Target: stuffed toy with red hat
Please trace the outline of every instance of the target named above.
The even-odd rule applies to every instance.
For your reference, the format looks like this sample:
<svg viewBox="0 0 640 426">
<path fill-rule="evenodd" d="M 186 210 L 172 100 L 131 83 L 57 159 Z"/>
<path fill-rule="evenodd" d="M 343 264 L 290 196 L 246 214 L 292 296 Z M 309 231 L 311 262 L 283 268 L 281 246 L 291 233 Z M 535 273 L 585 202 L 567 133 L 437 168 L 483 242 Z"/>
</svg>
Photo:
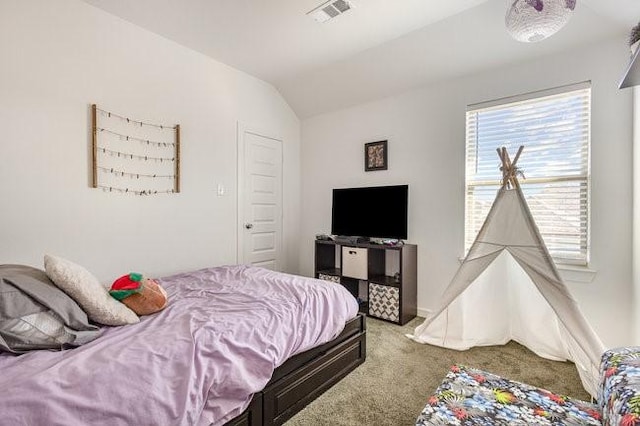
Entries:
<svg viewBox="0 0 640 426">
<path fill-rule="evenodd" d="M 162 310 L 167 305 L 167 295 L 164 289 L 155 281 L 151 279 L 143 277 L 142 274 L 134 272 L 116 279 L 112 285 L 109 293 L 115 298 L 123 303 L 138 315 L 148 315 Z"/>
</svg>

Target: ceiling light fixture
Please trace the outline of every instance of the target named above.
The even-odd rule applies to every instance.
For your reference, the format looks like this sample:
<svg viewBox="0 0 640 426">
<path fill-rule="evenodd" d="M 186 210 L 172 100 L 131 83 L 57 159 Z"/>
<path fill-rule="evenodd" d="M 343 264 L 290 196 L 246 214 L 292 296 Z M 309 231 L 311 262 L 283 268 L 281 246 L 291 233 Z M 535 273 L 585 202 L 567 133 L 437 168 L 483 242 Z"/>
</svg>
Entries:
<svg viewBox="0 0 640 426">
<path fill-rule="evenodd" d="M 576 0 L 513 0 L 509 0 L 511 4 L 505 16 L 505 22 L 507 30 L 512 37 L 517 40 L 523 42 L 535 42 L 543 40 L 554 34 L 566 24 L 571 16 L 576 4 Z"/>
</svg>

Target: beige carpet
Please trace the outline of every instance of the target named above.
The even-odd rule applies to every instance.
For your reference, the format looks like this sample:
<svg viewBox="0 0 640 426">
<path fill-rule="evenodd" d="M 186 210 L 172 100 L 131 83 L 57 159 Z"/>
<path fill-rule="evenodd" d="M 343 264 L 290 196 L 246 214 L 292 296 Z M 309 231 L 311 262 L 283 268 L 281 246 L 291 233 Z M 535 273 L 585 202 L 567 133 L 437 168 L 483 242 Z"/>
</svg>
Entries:
<svg viewBox="0 0 640 426">
<path fill-rule="evenodd" d="M 452 364 L 458 363 L 488 371 L 515 380 L 542 387 L 557 393 L 588 400 L 589 396 L 581 385 L 575 366 L 571 363 L 551 361 L 540 358 L 524 347 L 512 341 L 504 346 L 481 347 L 462 352 L 416 343 L 404 337 L 424 320 L 419 317 L 402 327 L 367 317 L 367 361 L 286 423 L 287 426 L 332 425 L 352 426 L 367 424 L 379 426 L 387 425 L 391 426 L 412 425 L 426 403 L 427 399 L 434 391 Z"/>
</svg>

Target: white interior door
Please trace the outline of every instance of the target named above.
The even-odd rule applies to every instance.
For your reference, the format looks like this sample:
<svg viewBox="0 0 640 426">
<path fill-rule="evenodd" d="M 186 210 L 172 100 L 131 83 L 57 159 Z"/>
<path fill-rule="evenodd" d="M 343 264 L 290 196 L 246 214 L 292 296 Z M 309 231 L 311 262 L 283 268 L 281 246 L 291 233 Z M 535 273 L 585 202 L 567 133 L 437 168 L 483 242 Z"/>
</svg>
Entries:
<svg viewBox="0 0 640 426">
<path fill-rule="evenodd" d="M 240 125 L 238 129 L 239 149 L 239 218 L 238 257 L 239 263 L 256 265 L 279 271 L 281 267 L 282 225 L 282 141 L 251 130 Z"/>
</svg>

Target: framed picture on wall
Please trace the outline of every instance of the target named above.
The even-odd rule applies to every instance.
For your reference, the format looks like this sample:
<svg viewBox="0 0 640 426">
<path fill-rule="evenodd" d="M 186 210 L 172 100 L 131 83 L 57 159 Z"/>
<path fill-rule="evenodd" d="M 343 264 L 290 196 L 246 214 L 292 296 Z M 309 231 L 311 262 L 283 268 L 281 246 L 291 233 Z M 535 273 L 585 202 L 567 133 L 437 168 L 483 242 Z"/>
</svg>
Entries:
<svg viewBox="0 0 640 426">
<path fill-rule="evenodd" d="M 382 141 L 372 142 L 365 144 L 364 157 L 365 167 L 365 171 L 387 170 L 388 151 L 387 140 Z"/>
</svg>

